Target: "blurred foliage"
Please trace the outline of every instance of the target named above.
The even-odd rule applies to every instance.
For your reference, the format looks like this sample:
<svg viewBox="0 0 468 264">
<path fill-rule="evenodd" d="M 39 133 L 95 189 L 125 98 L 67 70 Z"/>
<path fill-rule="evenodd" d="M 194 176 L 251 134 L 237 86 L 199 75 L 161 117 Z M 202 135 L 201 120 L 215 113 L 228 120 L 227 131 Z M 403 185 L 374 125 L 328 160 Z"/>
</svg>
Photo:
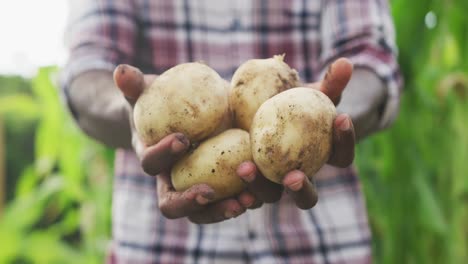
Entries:
<svg viewBox="0 0 468 264">
<path fill-rule="evenodd" d="M 468 66 L 468 18 L 465 14 L 468 7 L 468 1 L 415 1 L 393 0 L 392 4 L 397 33 L 398 45 L 400 49 L 400 63 L 405 79 L 405 84 L 399 117 L 392 128 L 361 143 L 357 150 L 357 162 L 365 192 L 374 237 L 374 254 L 377 263 L 468 263 Z M 425 19 L 429 24 L 434 23 L 435 28 L 426 27 Z"/>
<path fill-rule="evenodd" d="M 465 14 L 468 7 L 467 0 L 417 1 L 392 0 L 392 6 L 400 52 L 399 58 L 405 81 L 400 113 L 396 123 L 389 129 L 359 143 L 356 159 L 366 197 L 374 239 L 374 258 L 376 263 L 468 263 L 468 130 L 468 19 Z M 110 201 L 113 152 L 90 141 L 77 128 L 62 105 L 53 81 L 57 72 L 55 68 L 43 68 L 31 82 L 18 77 L 0 77 L 0 115 L 6 124 L 7 152 L 7 195 L 9 202 L 0 219 L 0 263 L 101 263 L 110 235 Z M 435 27 L 429 28 L 425 22 L 431 19 Z"/>
<path fill-rule="evenodd" d="M 31 82 L 18 76 L 0 76 L 0 117 L 3 117 L 3 122 L 6 124 L 5 129 L 5 136 L 8 140 L 6 149 L 8 154 L 6 157 L 6 164 L 8 164 L 6 174 L 11 176 L 6 178 L 6 186 L 15 186 L 19 175 L 22 173 L 23 168 L 32 163 L 34 159 L 34 132 L 37 125 L 38 115 L 37 106 L 32 98 Z M 15 190 L 7 189 L 6 198 L 9 200 L 13 198 Z"/>
<path fill-rule="evenodd" d="M 8 167 L 18 164 L 24 168 L 19 176 L 11 173 L 18 173 L 18 168 L 8 171 L 8 178 L 18 178 L 17 184 L 8 184 L 8 191 L 14 193 L 14 199 L 9 202 L 0 219 L 0 263 L 101 263 L 110 235 L 110 201 L 113 152 L 95 144 L 88 139 L 78 130 L 61 103 L 54 82 L 57 70 L 53 68 L 42 68 L 31 83 L 13 78 L 2 78 L 0 85 L 12 89 L 2 89 L 0 96 L 0 113 L 11 131 L 6 135 L 8 143 L 6 147 Z M 32 137 L 29 148 L 16 149 L 28 137 Z M 22 84 L 17 86 L 11 85 L 13 83 Z M 29 160 L 30 151 L 33 158 Z"/>
</svg>

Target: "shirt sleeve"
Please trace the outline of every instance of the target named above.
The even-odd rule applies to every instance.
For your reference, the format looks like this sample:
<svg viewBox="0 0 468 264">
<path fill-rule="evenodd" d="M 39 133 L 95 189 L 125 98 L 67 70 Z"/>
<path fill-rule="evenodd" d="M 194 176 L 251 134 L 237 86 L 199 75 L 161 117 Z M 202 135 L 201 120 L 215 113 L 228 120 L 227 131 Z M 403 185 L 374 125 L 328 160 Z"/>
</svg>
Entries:
<svg viewBox="0 0 468 264">
<path fill-rule="evenodd" d="M 60 75 L 60 84 L 63 93 L 64 99 L 67 100 L 67 89 L 74 78 L 84 72 L 92 70 L 106 70 L 113 71 L 118 64 L 125 63 L 132 63 L 134 55 L 134 49 L 136 34 L 136 18 L 134 2 L 130 0 L 69 0 L 69 14 L 65 36 L 65 45 L 68 51 L 68 60 Z"/>
<path fill-rule="evenodd" d="M 381 116 L 379 127 L 381 129 L 389 126 L 397 116 L 399 105 L 402 81 L 397 60 L 397 49 L 395 41 L 395 31 L 387 0 L 326 0 L 324 5 L 321 22 L 321 41 L 322 49 L 321 62 L 323 66 L 323 70 L 325 73 L 327 65 L 339 57 L 345 57 L 351 60 L 355 67 L 363 67 L 375 72 L 380 79 L 384 82 L 388 90 L 388 95 Z"/>
</svg>

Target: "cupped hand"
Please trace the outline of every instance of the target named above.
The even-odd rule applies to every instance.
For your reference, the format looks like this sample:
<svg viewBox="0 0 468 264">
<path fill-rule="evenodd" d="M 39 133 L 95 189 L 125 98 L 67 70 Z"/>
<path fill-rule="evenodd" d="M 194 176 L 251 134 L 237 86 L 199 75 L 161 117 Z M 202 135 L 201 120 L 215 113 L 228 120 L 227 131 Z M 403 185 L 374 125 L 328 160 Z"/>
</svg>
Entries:
<svg viewBox="0 0 468 264">
<path fill-rule="evenodd" d="M 165 217 L 172 219 L 186 217 L 193 222 L 199 224 L 220 222 L 231 218 L 236 217 L 245 212 L 247 208 L 258 206 L 255 202 L 254 196 L 247 191 L 242 193 L 237 197 L 213 202 L 214 194 L 214 190 L 209 186 L 205 184 L 198 184 L 182 192 L 178 192 L 173 188 L 170 177 L 170 172 L 173 165 L 186 153 L 190 146 L 190 141 L 182 133 L 175 133 L 165 137 L 155 144 L 150 146 L 145 145 L 139 138 L 136 132 L 133 120 L 133 107 L 144 89 L 150 85 L 157 77 L 156 75 L 145 75 L 138 69 L 129 65 L 119 65 L 114 72 L 114 79 L 115 83 L 128 101 L 128 107 L 132 131 L 132 144 L 135 151 L 141 162 L 142 167 L 146 174 L 157 176 L 157 193 L 159 206 L 160 210 Z"/>
<path fill-rule="evenodd" d="M 265 178 L 259 171 L 253 162 L 247 161 L 239 166 L 238 173 L 241 178 L 247 183 L 248 189 L 256 198 L 256 203 L 260 204 L 263 202 L 270 203 L 278 201 L 284 191 L 294 200 L 298 208 L 305 209 L 310 209 L 317 203 L 318 199 L 317 191 L 313 182 L 302 171 L 296 170 L 289 172 L 283 179 L 282 184 L 275 183 Z M 333 141 L 332 152 L 327 164 L 339 167 L 346 167 L 350 165 L 354 159 L 355 135 L 353 124 L 349 115 L 343 113 L 337 115 L 334 121 L 333 128 Z M 318 89 L 328 96 L 336 106 L 340 102 L 341 95 L 352 75 L 353 67 L 349 60 L 341 58 L 335 61 L 329 68 L 323 80 L 319 82 L 305 85 L 314 89 Z"/>
</svg>

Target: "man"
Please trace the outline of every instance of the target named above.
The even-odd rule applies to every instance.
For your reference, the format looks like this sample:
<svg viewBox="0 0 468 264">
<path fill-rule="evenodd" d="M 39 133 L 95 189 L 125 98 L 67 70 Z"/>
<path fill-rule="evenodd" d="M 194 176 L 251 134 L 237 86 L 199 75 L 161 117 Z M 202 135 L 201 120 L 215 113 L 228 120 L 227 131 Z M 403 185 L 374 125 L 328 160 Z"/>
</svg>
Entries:
<svg viewBox="0 0 468 264">
<path fill-rule="evenodd" d="M 364 263 L 371 262 L 370 242 L 371 238 L 359 183 L 351 163 L 354 151 L 354 134 L 358 140 L 388 126 L 396 116 L 399 96 L 399 77 L 393 28 L 387 4 L 384 0 L 274 1 L 236 1 L 220 0 L 216 1 L 83 0 L 70 2 L 71 15 L 67 38 L 71 56 L 63 75 L 63 90 L 71 110 L 81 128 L 89 135 L 105 144 L 119 149 L 116 157 L 113 202 L 113 243 L 109 260 L 116 263 Z M 303 81 L 327 94 L 335 102 L 341 101 L 338 108 L 341 113 L 334 121 L 334 151 L 330 160 L 315 176 L 315 186 L 298 170 L 286 175 L 282 185 L 273 184 L 260 175 L 252 161 L 247 161 L 239 166 L 238 175 L 248 184 L 248 190 L 237 197 L 211 204 L 212 189 L 206 185 L 199 185 L 183 193 L 174 192 L 168 174 L 171 164 L 186 151 L 190 142 L 181 134 L 170 135 L 153 146 L 143 146 L 132 132 L 131 107 L 145 86 L 165 70 L 183 62 L 202 60 L 228 80 L 239 65 L 250 58 L 264 58 L 284 53 L 287 63 L 297 70 Z M 339 56 L 348 58 L 339 60 L 332 64 Z"/>
</svg>

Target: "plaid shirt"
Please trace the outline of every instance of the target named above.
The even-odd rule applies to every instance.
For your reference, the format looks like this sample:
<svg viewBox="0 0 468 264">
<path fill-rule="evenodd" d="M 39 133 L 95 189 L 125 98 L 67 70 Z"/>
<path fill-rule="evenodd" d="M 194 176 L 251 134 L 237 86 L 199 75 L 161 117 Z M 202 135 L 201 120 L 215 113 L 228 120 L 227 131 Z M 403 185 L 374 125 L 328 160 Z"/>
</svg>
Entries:
<svg viewBox="0 0 468 264">
<path fill-rule="evenodd" d="M 71 0 L 71 13 L 67 36 L 67 44 L 70 49 L 70 59 L 63 74 L 64 88 L 78 75 L 89 70 L 113 70 L 117 64 L 124 63 L 135 65 L 147 73 L 159 73 L 179 63 L 190 61 L 203 60 L 221 74 L 224 78 L 229 79 L 240 64 L 251 58 L 263 58 L 285 53 L 287 63 L 297 69 L 303 81 L 317 81 L 329 63 L 338 57 L 347 57 L 358 67 L 364 67 L 375 72 L 386 84 L 389 93 L 381 117 L 381 129 L 391 123 L 397 112 L 400 86 L 393 27 L 386 0 L 292 0 L 288 1 L 244 0 L 239 1 L 221 0 L 214 1 L 162 0 Z M 186 219 L 168 220 L 159 213 L 155 179 L 143 173 L 133 152 L 118 150 L 116 160 L 113 200 L 113 241 L 109 260 L 113 263 L 348 263 L 367 263 L 371 261 L 371 237 L 359 182 L 353 168 L 340 169 L 326 165 L 316 176 L 319 195 L 319 203 L 312 210 L 299 210 L 286 195 L 280 202 L 249 211 L 237 218 L 211 225 L 194 225 Z"/>
</svg>

